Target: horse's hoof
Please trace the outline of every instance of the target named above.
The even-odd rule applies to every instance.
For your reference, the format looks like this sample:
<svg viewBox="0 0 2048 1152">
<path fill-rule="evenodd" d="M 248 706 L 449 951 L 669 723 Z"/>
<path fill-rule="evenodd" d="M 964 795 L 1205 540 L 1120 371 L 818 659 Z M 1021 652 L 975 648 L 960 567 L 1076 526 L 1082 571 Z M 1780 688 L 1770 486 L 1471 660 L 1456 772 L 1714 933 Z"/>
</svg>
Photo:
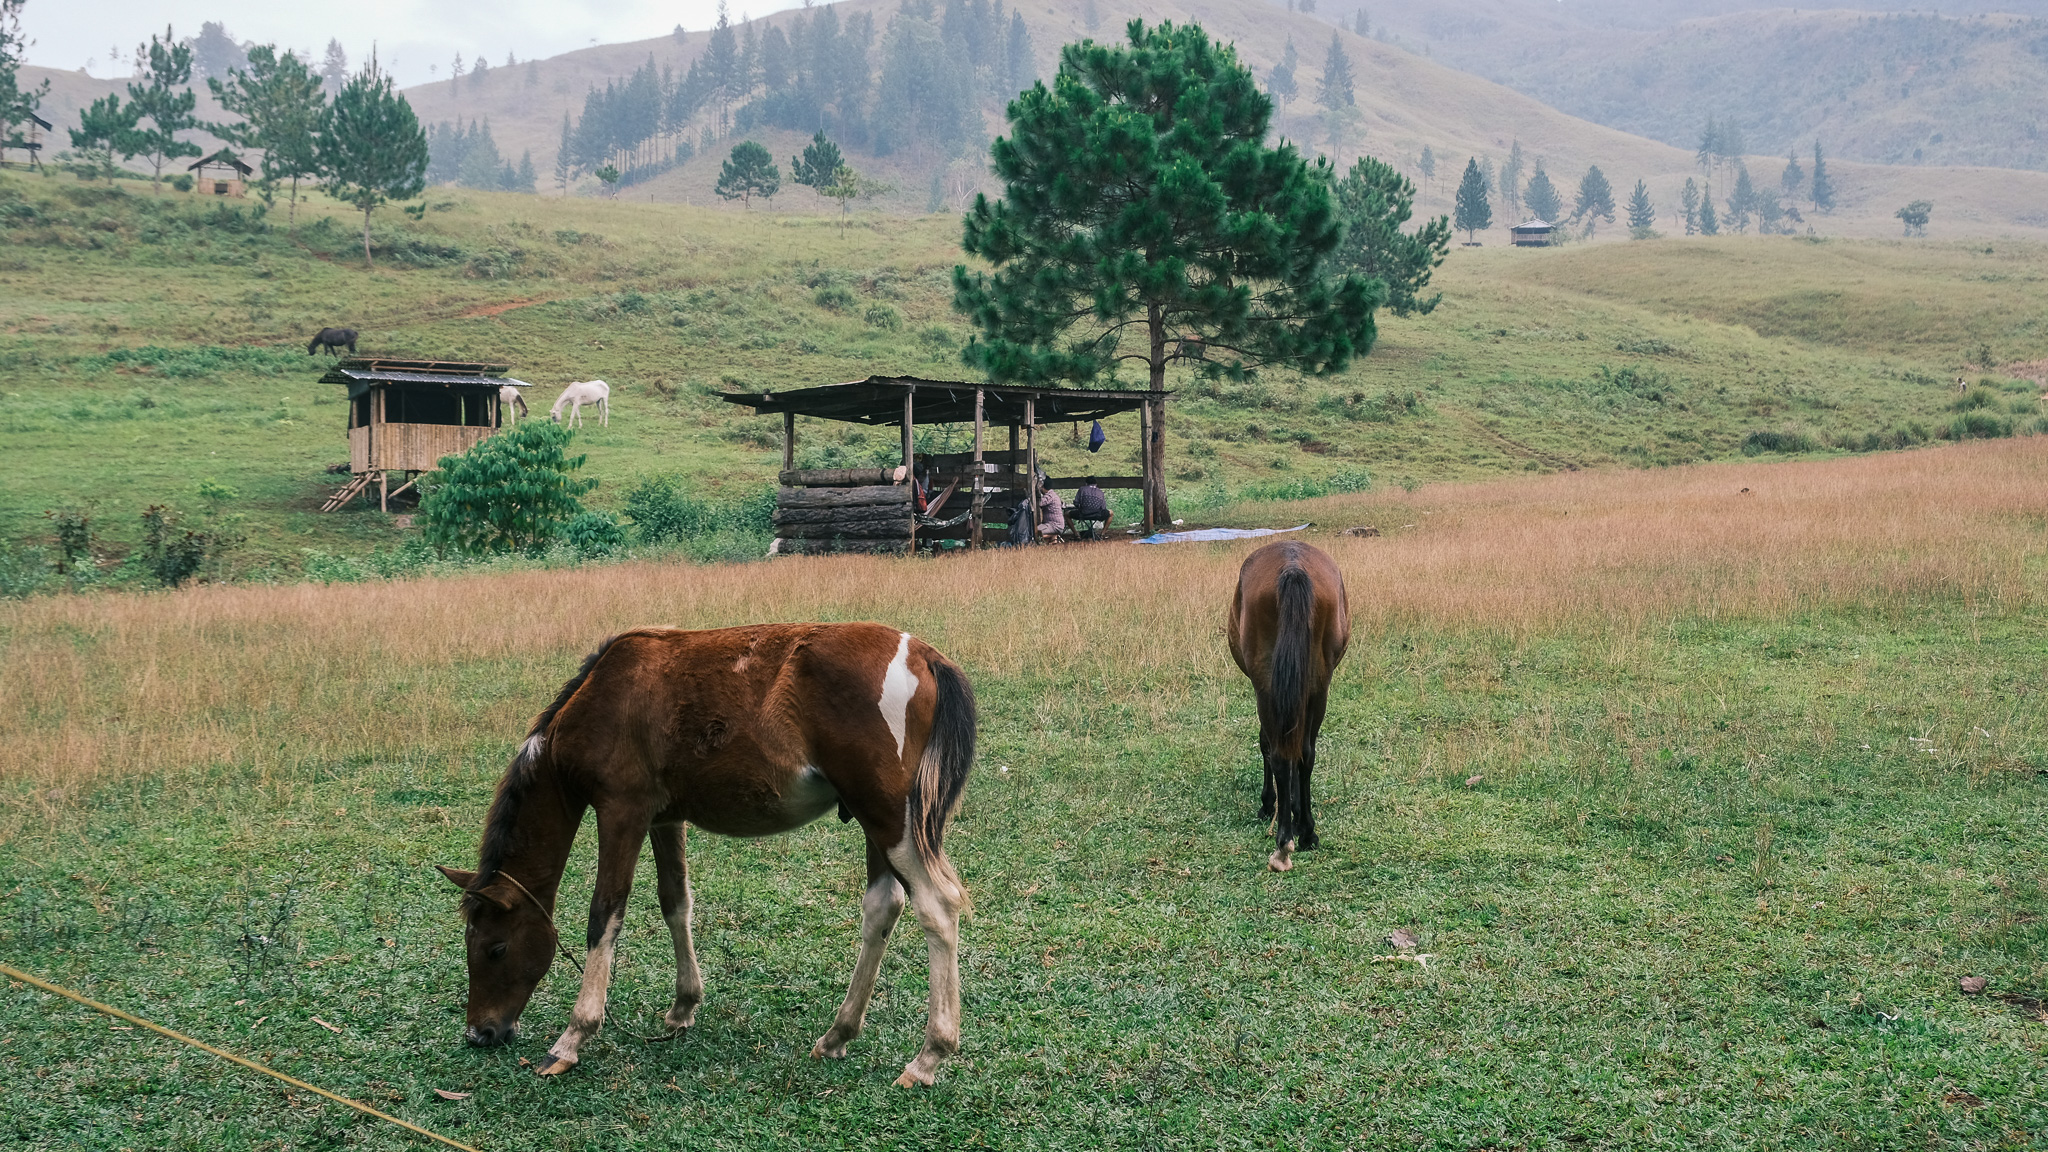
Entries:
<svg viewBox="0 0 2048 1152">
<path fill-rule="evenodd" d="M 572 1058 L 564 1058 L 551 1055 L 535 1069 L 538 1076 L 555 1076 L 564 1074 L 574 1068 L 579 1061 Z"/>
<path fill-rule="evenodd" d="M 911 1088 L 923 1086 L 929 1087 L 935 1083 L 935 1077 L 928 1073 L 922 1073 L 911 1067 L 906 1067 L 905 1071 L 893 1082 L 896 1087 Z"/>
<path fill-rule="evenodd" d="M 821 1038 L 815 1043 L 810 1055 L 812 1059 L 843 1059 L 846 1055 L 846 1048 L 843 1042 L 836 1045 L 828 1045 L 827 1038 Z"/>
<path fill-rule="evenodd" d="M 1297 851 L 1306 851 L 1319 847 L 1320 839 L 1315 833 L 1311 832 L 1299 839 L 1297 846 Z"/>
<path fill-rule="evenodd" d="M 1268 866 L 1271 871 L 1283 873 L 1292 870 L 1294 865 L 1288 855 L 1277 850 L 1269 856 Z"/>
<path fill-rule="evenodd" d="M 1275 807 L 1272 805 L 1264 805 L 1258 810 L 1257 819 L 1262 823 L 1270 822 L 1273 818 L 1275 814 Z"/>
</svg>

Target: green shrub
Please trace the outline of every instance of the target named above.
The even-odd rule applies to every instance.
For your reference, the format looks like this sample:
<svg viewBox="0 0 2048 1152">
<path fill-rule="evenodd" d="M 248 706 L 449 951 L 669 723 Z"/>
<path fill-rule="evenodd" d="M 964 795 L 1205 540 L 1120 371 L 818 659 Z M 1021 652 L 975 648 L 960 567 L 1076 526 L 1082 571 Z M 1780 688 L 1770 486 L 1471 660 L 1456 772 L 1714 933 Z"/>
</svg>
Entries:
<svg viewBox="0 0 2048 1152">
<path fill-rule="evenodd" d="M 817 289 L 813 294 L 813 303 L 828 310 L 844 312 L 854 307 L 856 299 L 852 291 L 846 287 L 834 284 L 828 284 Z"/>
<path fill-rule="evenodd" d="M 438 550 L 470 555 L 539 551 L 557 536 L 564 526 L 584 511 L 578 498 L 597 486 L 597 480 L 574 478 L 571 474 L 584 464 L 584 456 L 568 457 L 565 451 L 573 433 L 559 424 L 533 419 L 483 441 L 464 454 L 441 458 L 438 471 L 423 479 L 419 518 L 427 540 Z"/>
<path fill-rule="evenodd" d="M 1951 403 L 1949 407 L 1952 411 L 1967 412 L 1985 408 L 1999 407 L 2002 399 L 1990 388 L 1980 384 Z"/>
<path fill-rule="evenodd" d="M 53 572 L 44 550 L 38 547 L 29 546 L 15 547 L 0 542 L 0 598 L 19 598 L 28 596 L 42 589 L 50 580 Z"/>
<path fill-rule="evenodd" d="M 218 560 L 227 551 L 242 542 L 242 536 L 218 529 L 188 529 L 181 526 L 177 512 L 168 505 L 150 505 L 143 514 L 144 536 L 142 547 L 131 560 L 164 587 L 176 587 L 198 574 L 209 560 Z"/>
<path fill-rule="evenodd" d="M 582 559 L 592 559 L 610 555 L 625 545 L 625 533 L 618 520 L 608 512 L 586 510 L 573 517 L 562 527 L 560 539 Z"/>
<path fill-rule="evenodd" d="M 2012 420 L 1981 410 L 1973 410 L 1958 416 L 1944 431 L 1945 438 L 1958 441 L 1975 438 L 1997 438 L 2008 437 L 2014 434 L 2014 424 Z"/>
<path fill-rule="evenodd" d="M 870 327 L 892 332 L 899 331 L 903 325 L 902 315 L 894 306 L 881 302 L 866 309 L 863 316 L 864 323 Z"/>
<path fill-rule="evenodd" d="M 735 500 L 714 500 L 696 494 L 680 478 L 664 476 L 645 480 L 627 493 L 623 513 L 642 543 L 653 545 L 685 542 L 723 532 L 764 535 L 770 530 L 775 502 L 774 489 L 766 488 Z"/>
<path fill-rule="evenodd" d="M 1817 446 L 1813 438 L 1803 432 L 1757 430 L 1748 434 L 1741 443 L 1740 450 L 1746 456 L 1755 456 L 1766 452 L 1779 453 L 1797 453 L 1813 451 Z"/>
<path fill-rule="evenodd" d="M 176 191 L 183 193 L 190 192 L 194 186 L 195 182 L 194 177 L 188 173 L 180 173 L 170 178 L 169 183 Z"/>
</svg>

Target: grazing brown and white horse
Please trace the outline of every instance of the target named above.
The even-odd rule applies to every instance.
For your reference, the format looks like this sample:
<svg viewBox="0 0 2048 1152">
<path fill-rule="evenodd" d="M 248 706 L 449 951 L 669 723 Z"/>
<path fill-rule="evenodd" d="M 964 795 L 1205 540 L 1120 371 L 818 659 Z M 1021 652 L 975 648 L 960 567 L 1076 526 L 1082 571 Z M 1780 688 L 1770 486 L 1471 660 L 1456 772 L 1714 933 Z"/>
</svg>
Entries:
<svg viewBox="0 0 2048 1152">
<path fill-rule="evenodd" d="M 1349 614 L 1341 572 L 1328 554 L 1302 542 L 1269 543 L 1251 554 L 1243 564 L 1226 628 L 1234 661 L 1254 685 L 1260 723 L 1259 743 L 1266 770 L 1259 818 L 1275 818 L 1277 843 L 1268 865 L 1277 872 L 1291 870 L 1293 851 L 1313 849 L 1318 843 L 1311 807 L 1311 782 L 1316 742 L 1325 714 L 1329 684 L 1349 642 Z"/>
<path fill-rule="evenodd" d="M 708 631 L 642 628 L 607 639 L 539 716 L 501 781 L 489 813 L 475 872 L 441 869 L 463 891 L 469 985 L 466 1037 L 474 1046 L 506 1043 L 559 946 L 552 914 L 570 847 L 587 808 L 595 808 L 599 846 L 581 989 L 567 1027 L 537 1071 L 546 1076 L 567 1071 L 602 1023 L 613 957 L 642 840 L 652 835 L 660 906 L 673 936 L 677 970 L 674 1000 L 664 1021 L 672 1031 L 690 1027 L 704 994 L 691 936 L 692 902 L 685 859 L 685 824 L 728 836 L 757 837 L 793 830 L 834 809 L 860 824 L 866 839 L 867 876 L 859 954 L 848 993 L 812 1056 L 839 1058 L 860 1031 L 886 945 L 908 894 L 926 936 L 929 958 L 929 1017 L 925 1044 L 896 1083 L 929 1084 L 959 1038 L 958 919 L 968 897 L 943 848 L 944 831 L 971 768 L 977 735 L 973 690 L 961 670 L 924 642 L 881 624 L 763 624 Z"/>
</svg>

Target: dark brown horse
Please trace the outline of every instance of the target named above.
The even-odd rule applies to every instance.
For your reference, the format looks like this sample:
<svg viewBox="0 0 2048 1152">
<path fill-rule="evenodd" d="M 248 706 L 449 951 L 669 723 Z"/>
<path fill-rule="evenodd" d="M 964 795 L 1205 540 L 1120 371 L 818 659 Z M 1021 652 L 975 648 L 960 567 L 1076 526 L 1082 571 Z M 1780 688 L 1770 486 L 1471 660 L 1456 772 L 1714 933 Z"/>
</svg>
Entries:
<svg viewBox="0 0 2048 1152">
<path fill-rule="evenodd" d="M 1268 863 L 1274 871 L 1290 870 L 1293 851 L 1313 849 L 1318 843 L 1311 807 L 1311 783 L 1316 741 L 1325 715 L 1328 687 L 1349 642 L 1349 613 L 1341 573 L 1329 555 L 1305 543 L 1288 542 L 1265 545 L 1250 555 L 1242 566 L 1226 630 L 1234 661 L 1254 685 L 1260 722 L 1259 739 L 1265 774 L 1259 818 L 1275 818 L 1277 846 Z"/>
<path fill-rule="evenodd" d="M 325 350 L 332 356 L 338 356 L 337 348 L 346 346 L 352 355 L 356 352 L 357 331 L 352 329 L 338 328 L 323 328 L 310 340 L 308 348 L 309 355 L 317 354 L 321 350 Z"/>
<path fill-rule="evenodd" d="M 506 1043 L 559 946 L 552 916 L 567 855 L 587 807 L 596 809 L 598 869 L 588 922 L 583 982 L 568 1025 L 537 1070 L 547 1076 L 575 1066 L 579 1048 L 602 1024 L 614 951 L 643 838 L 653 838 L 660 906 L 673 936 L 677 969 L 674 1001 L 664 1021 L 672 1031 L 690 1027 L 704 992 L 691 939 L 691 906 L 684 842 L 685 823 L 728 836 L 757 837 L 793 830 L 832 810 L 860 824 L 866 838 L 867 876 L 859 955 L 847 996 L 811 1055 L 838 1058 L 860 1031 L 886 945 L 908 894 L 927 939 L 930 995 L 927 1041 L 896 1083 L 931 1084 L 940 1063 L 957 1048 L 960 1021 L 956 923 L 968 897 L 943 849 L 944 830 L 971 768 L 977 732 L 973 689 L 960 669 L 911 635 L 876 624 L 775 624 L 707 631 L 635 629 L 605 641 L 539 716 L 505 774 L 490 810 L 476 871 L 440 870 L 463 891 L 469 983 L 466 1037 L 475 1046 Z"/>
</svg>

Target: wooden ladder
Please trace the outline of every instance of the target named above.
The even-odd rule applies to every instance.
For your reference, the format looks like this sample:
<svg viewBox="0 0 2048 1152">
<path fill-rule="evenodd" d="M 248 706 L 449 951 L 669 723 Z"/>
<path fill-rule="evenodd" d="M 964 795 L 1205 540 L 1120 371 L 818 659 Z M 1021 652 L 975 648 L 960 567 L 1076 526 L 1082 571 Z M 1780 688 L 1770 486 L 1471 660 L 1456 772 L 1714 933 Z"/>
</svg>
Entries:
<svg viewBox="0 0 2048 1152">
<path fill-rule="evenodd" d="M 362 473 L 354 476 L 347 485 L 330 497 L 321 507 L 321 511 L 329 512 L 339 509 L 351 499 L 363 492 L 372 481 L 375 473 Z"/>
</svg>

